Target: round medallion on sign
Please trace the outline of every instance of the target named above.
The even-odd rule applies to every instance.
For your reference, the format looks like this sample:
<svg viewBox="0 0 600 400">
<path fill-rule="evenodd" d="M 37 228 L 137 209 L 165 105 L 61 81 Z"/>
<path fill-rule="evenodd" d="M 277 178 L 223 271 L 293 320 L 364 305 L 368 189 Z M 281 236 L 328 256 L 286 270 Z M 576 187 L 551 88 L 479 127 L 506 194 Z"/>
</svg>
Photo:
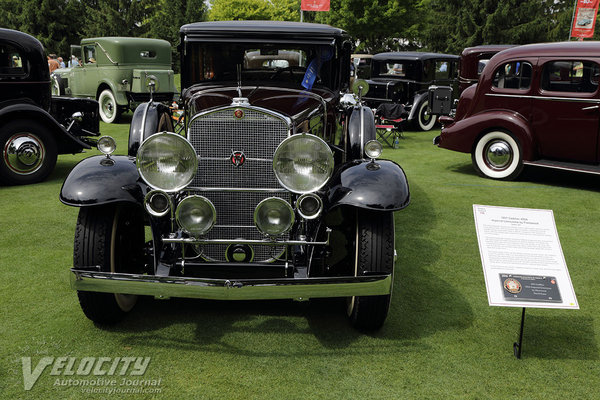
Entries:
<svg viewBox="0 0 600 400">
<path fill-rule="evenodd" d="M 516 294 L 521 292 L 522 288 L 522 286 L 520 282 L 516 279 L 512 278 L 509 278 L 504 281 L 504 288 L 509 292 L 513 294 Z"/>
</svg>

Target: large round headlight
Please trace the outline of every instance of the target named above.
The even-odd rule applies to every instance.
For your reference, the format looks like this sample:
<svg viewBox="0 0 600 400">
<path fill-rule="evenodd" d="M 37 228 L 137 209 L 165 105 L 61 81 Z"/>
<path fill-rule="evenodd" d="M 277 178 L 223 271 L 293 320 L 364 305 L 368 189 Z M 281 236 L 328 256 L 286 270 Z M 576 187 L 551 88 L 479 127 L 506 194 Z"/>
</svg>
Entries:
<svg viewBox="0 0 600 400">
<path fill-rule="evenodd" d="M 193 179 L 197 171 L 197 158 L 196 153 L 192 145 L 183 137 L 174 133 L 159 133 L 151 136 L 144 141 L 140 147 L 137 154 L 137 167 L 141 177 L 152 187 L 168 192 L 177 191 L 187 186 Z"/>
<path fill-rule="evenodd" d="M 306 193 L 316 191 L 326 184 L 333 172 L 334 164 L 333 153 L 327 144 L 321 139 L 316 136 L 309 134 L 298 134 L 290 137 L 283 141 L 278 147 L 275 152 L 273 160 L 273 165 L 275 174 L 280 184 L 285 188 L 296 193 Z"/>
<path fill-rule="evenodd" d="M 176 212 L 176 220 L 180 227 L 193 236 L 200 236 L 205 234 L 214 226 L 216 219 L 216 211 L 214 206 L 210 200 L 202 196 L 194 195 L 185 198 L 178 206 Z"/>
</svg>

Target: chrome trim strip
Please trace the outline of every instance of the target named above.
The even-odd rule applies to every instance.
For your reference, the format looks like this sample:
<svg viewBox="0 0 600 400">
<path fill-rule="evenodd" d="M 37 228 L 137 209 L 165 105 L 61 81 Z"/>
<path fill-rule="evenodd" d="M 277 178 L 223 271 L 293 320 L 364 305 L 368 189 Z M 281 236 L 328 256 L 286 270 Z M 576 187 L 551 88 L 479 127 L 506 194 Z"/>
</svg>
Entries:
<svg viewBox="0 0 600 400">
<path fill-rule="evenodd" d="M 218 161 L 227 161 L 231 159 L 228 157 L 202 157 L 199 159 L 203 160 Z M 252 161 L 267 162 L 272 163 L 273 159 L 255 158 L 251 158 L 247 157 L 245 161 Z"/>
<path fill-rule="evenodd" d="M 242 239 L 206 239 L 184 238 L 164 238 L 161 240 L 165 243 L 195 244 L 238 244 L 259 245 L 276 246 L 274 247 L 285 245 L 329 245 L 329 240 L 322 242 L 313 242 L 302 240 L 277 240 L 265 239 L 261 240 L 249 239 L 248 240 Z"/>
<path fill-rule="evenodd" d="M 187 187 L 183 190 L 189 191 L 210 192 L 248 192 L 271 193 L 289 193 L 289 191 L 285 189 L 281 188 L 230 188 L 208 187 Z"/>
<path fill-rule="evenodd" d="M 528 98 L 538 100 L 560 101 L 575 102 L 579 102 L 600 104 L 600 100 L 593 98 L 576 98 L 564 97 L 542 96 L 535 96 L 512 94 L 486 93 L 486 96 L 495 97 L 518 98 Z"/>
<path fill-rule="evenodd" d="M 383 295 L 390 294 L 392 289 L 392 275 L 379 275 L 352 277 L 251 279 L 236 280 L 182 277 L 176 277 L 99 272 L 70 269 L 70 280 L 71 288 L 75 290 L 114 293 L 145 295 L 164 297 L 173 297 L 196 298 L 219 300 L 293 299 L 316 297 L 335 297 L 377 295 Z"/>
</svg>

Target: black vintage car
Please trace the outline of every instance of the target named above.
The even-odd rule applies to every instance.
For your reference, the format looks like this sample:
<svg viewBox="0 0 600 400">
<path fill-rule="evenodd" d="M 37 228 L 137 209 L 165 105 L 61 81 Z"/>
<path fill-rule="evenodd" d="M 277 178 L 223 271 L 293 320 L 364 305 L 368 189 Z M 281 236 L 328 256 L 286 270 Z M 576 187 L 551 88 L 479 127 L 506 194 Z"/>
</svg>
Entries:
<svg viewBox="0 0 600 400">
<path fill-rule="evenodd" d="M 109 144 L 98 146 L 109 155 L 85 159 L 68 175 L 59 197 L 64 204 L 81 207 L 77 223 L 71 280 L 87 318 L 100 323 L 114 323 L 133 307 L 137 295 L 233 300 L 254 299 L 302 299 L 326 297 L 347 297 L 348 314 L 354 326 L 365 329 L 379 329 L 386 317 L 391 298 L 395 257 L 393 212 L 409 205 L 409 188 L 403 169 L 392 161 L 376 159 L 380 154 L 371 110 L 367 106 L 343 104 L 340 97 L 348 88 L 351 41 L 344 31 L 325 25 L 283 22 L 232 21 L 195 23 L 181 27 L 182 94 L 179 105 L 183 112 L 173 134 L 169 109 L 152 101 L 141 105 L 135 110 L 130 129 L 128 156 L 111 156 Z"/>
<path fill-rule="evenodd" d="M 42 45 L 36 38 L 22 32 L 0 28 L 0 147 L 2 154 L 0 161 L 0 184 L 28 184 L 42 181 L 52 172 L 59 154 L 78 153 L 96 143 L 90 136 L 97 136 L 99 129 L 98 102 L 81 99 L 51 98 L 51 85 L 49 69 Z"/>
<path fill-rule="evenodd" d="M 428 89 L 430 85 L 449 86 L 454 88 L 453 94 L 457 97 L 458 81 L 458 56 L 445 54 L 418 52 L 387 52 L 374 55 L 371 62 L 371 79 L 367 81 L 370 87 L 369 92 L 365 99 L 368 105 L 374 108 L 385 102 L 401 103 L 409 111 L 408 120 L 415 128 L 426 131 L 430 130 L 435 126 L 436 118 L 428 113 Z"/>
</svg>

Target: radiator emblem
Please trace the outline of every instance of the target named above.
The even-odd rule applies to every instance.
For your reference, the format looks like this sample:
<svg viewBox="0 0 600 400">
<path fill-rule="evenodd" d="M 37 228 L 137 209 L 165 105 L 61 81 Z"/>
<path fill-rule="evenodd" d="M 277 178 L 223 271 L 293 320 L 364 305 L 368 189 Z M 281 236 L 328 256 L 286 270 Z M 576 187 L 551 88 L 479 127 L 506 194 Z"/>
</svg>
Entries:
<svg viewBox="0 0 600 400">
<path fill-rule="evenodd" d="M 239 109 L 236 109 L 234 112 L 234 116 L 238 119 L 240 119 L 244 117 L 244 113 L 243 110 Z"/>
<path fill-rule="evenodd" d="M 235 167 L 239 167 L 243 165 L 245 163 L 246 159 L 244 153 L 241 151 L 233 151 L 230 157 L 230 159 L 232 163 Z"/>
</svg>

